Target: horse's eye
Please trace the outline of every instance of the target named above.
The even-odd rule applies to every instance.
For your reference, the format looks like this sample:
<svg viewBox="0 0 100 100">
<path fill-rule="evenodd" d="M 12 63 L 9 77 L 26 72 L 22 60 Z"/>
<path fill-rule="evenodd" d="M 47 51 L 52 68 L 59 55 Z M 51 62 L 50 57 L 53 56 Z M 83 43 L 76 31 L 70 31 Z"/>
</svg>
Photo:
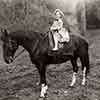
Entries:
<svg viewBox="0 0 100 100">
<path fill-rule="evenodd" d="M 13 49 L 13 44 L 11 40 L 9 40 L 8 46 L 9 44 L 9 49 Z"/>
<path fill-rule="evenodd" d="M 16 42 L 15 41 L 11 41 L 12 50 L 13 48 L 14 50 L 17 46 Z"/>
</svg>

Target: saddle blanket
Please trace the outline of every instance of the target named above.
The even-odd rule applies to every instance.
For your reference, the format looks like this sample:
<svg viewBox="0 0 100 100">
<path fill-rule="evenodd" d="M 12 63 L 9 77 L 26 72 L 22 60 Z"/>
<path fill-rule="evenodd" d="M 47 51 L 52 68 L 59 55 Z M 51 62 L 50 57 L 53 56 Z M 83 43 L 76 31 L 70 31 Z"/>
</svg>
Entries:
<svg viewBox="0 0 100 100">
<path fill-rule="evenodd" d="M 72 44 L 72 40 L 71 37 L 69 42 L 59 42 L 58 45 L 59 49 L 56 51 L 54 51 L 52 50 L 55 44 L 54 45 L 54 41 L 53 36 L 51 32 L 49 32 L 49 55 L 59 55 L 57 54 L 66 55 L 72 55 L 73 53 L 74 48 L 75 49 L 73 45 Z"/>
</svg>

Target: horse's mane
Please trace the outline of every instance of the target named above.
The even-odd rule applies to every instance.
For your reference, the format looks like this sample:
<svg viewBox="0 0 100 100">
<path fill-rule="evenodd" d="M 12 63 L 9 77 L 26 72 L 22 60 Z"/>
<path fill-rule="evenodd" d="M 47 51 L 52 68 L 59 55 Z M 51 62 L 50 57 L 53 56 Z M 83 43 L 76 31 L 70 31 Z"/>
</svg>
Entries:
<svg viewBox="0 0 100 100">
<path fill-rule="evenodd" d="M 25 31 L 23 30 L 20 30 L 12 32 L 9 34 L 11 37 L 21 38 L 25 38 L 30 40 L 33 39 L 37 39 L 41 40 L 41 39 L 45 38 L 46 35 L 44 33 L 32 31 L 32 30 Z"/>
<path fill-rule="evenodd" d="M 34 39 L 38 39 L 39 41 L 44 40 L 48 37 L 48 32 L 44 33 L 38 32 L 31 30 L 26 31 L 22 30 L 20 30 L 12 32 L 9 34 L 12 38 L 13 37 L 20 39 L 20 38 L 25 39 L 33 40 Z M 89 44 L 89 42 L 87 38 L 81 35 L 79 34 L 81 33 L 69 33 L 71 37 L 72 34 L 72 36 L 76 36 L 84 40 Z"/>
</svg>

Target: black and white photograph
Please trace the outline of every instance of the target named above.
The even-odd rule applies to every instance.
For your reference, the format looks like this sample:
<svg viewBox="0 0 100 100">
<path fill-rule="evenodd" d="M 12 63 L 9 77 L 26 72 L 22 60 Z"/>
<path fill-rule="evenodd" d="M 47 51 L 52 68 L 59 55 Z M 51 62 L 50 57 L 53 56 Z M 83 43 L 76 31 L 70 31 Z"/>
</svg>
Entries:
<svg viewBox="0 0 100 100">
<path fill-rule="evenodd" d="M 100 100 L 100 0 L 0 0 L 0 100 Z"/>
</svg>

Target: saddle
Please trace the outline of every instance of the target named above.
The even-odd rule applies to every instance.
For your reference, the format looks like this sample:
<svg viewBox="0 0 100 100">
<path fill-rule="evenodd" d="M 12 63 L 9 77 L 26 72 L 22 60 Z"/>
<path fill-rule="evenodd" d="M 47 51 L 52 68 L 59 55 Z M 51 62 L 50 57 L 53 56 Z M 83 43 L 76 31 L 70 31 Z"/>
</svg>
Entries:
<svg viewBox="0 0 100 100">
<path fill-rule="evenodd" d="M 48 55 L 52 56 L 55 55 L 60 55 L 58 54 L 63 55 L 73 55 L 73 50 L 74 48 L 72 44 L 72 40 L 71 37 L 69 42 L 60 42 L 59 40 L 58 47 L 59 49 L 56 51 L 54 51 L 52 50 L 55 44 L 54 45 L 54 40 L 52 32 L 49 32 L 49 50 Z"/>
</svg>

